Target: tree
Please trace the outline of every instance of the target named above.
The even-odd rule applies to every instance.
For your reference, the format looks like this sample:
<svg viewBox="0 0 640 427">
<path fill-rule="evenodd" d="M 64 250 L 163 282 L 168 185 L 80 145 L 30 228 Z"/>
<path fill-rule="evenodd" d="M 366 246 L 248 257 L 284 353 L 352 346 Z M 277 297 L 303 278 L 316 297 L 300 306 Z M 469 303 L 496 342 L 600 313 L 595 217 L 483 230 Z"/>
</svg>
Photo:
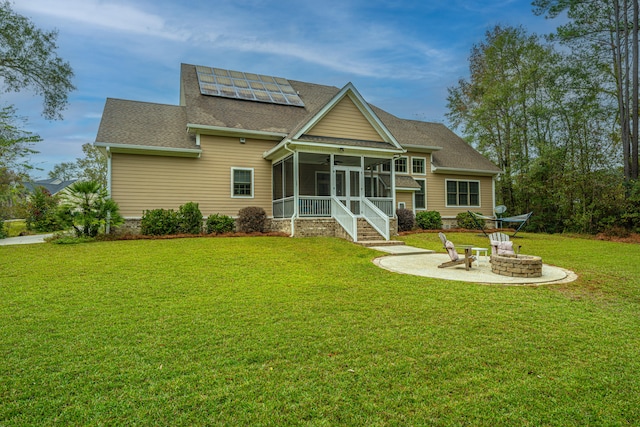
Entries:
<svg viewBox="0 0 640 427">
<path fill-rule="evenodd" d="M 98 149 L 88 142 L 81 147 L 85 157 L 76 158 L 75 162 L 65 162 L 55 165 L 53 169 L 48 174 L 50 178 L 73 179 L 77 179 L 89 181 L 96 181 L 102 186 L 106 188 L 107 184 L 107 160 Z"/>
<path fill-rule="evenodd" d="M 560 53 L 520 27 L 499 27 L 487 32 L 485 40 L 473 47 L 470 59 L 470 78 L 460 80 L 457 86 L 449 89 L 448 116 L 454 126 L 462 128 L 466 139 L 504 170 L 496 185 L 498 202 L 507 205 L 511 213 L 536 211 L 530 223 L 534 229 L 553 232 L 567 230 L 584 232 L 598 231 L 610 215 L 622 181 L 612 180 L 609 171 L 614 168 L 611 132 L 614 117 L 603 97 L 601 81 L 592 77 L 574 56 Z"/>
<path fill-rule="evenodd" d="M 108 198 L 108 194 L 105 188 L 95 181 L 78 181 L 70 186 L 63 197 L 63 201 L 59 215 L 64 222 L 72 225 L 78 237 L 95 237 L 102 229 L 106 231 L 107 227 L 121 224 L 123 220 L 119 213 L 119 207 L 112 199 Z"/>
<path fill-rule="evenodd" d="M 9 1 L 2 1 L 0 5 L 0 76 L 4 81 L 7 91 L 18 91 L 29 88 L 43 97 L 43 117 L 50 119 L 62 119 L 61 113 L 67 105 L 69 92 L 75 89 L 71 81 L 73 77 L 73 72 L 69 64 L 56 55 L 57 31 L 44 31 L 37 28 L 29 19 L 14 12 Z"/>
<path fill-rule="evenodd" d="M 43 117 L 50 119 L 62 119 L 61 111 L 67 106 L 69 92 L 75 89 L 71 82 L 73 75 L 70 65 L 57 56 L 56 31 L 41 31 L 28 19 L 14 12 L 9 1 L 0 1 L 0 77 L 7 92 L 28 89 L 43 97 Z M 31 167 L 25 159 L 28 155 L 38 153 L 30 147 L 41 140 L 39 136 L 20 129 L 16 123 L 19 119 L 13 106 L 6 106 L 0 110 L 0 175 L 7 177 L 26 178 L 27 172 Z M 0 190 L 0 202 L 3 207 L 12 200 L 12 185 L 1 185 Z"/>
<path fill-rule="evenodd" d="M 511 207 L 528 209 L 528 201 L 519 199 L 514 188 L 515 183 L 527 174 L 531 158 L 542 150 L 546 138 L 547 126 L 543 124 L 548 121 L 549 111 L 542 96 L 541 90 L 552 66 L 558 60 L 555 52 L 541 44 L 536 35 L 530 35 L 521 27 L 496 27 L 486 33 L 486 40 L 473 46 L 470 57 L 470 81 L 461 79 L 457 87 L 449 88 L 448 104 L 449 112 L 447 116 L 455 127 L 460 127 L 476 148 L 491 159 L 504 171 L 497 188 L 501 202 Z"/>
<path fill-rule="evenodd" d="M 559 27 L 555 38 L 568 46 L 581 58 L 585 69 L 590 71 L 594 79 L 605 78 L 608 84 L 607 93 L 614 94 L 619 130 L 619 140 L 622 146 L 622 159 L 625 182 L 638 180 L 638 145 L 640 121 L 638 113 L 639 81 L 638 63 L 640 59 L 638 50 L 639 36 L 639 0 L 534 0 L 535 13 L 553 18 L 566 11 L 569 22 Z"/>
</svg>

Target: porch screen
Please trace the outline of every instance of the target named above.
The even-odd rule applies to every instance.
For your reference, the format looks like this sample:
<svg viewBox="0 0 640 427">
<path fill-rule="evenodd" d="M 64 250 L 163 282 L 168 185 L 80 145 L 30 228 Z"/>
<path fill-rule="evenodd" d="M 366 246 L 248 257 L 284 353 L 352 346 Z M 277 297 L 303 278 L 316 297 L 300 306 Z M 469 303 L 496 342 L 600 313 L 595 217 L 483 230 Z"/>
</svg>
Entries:
<svg viewBox="0 0 640 427">
<path fill-rule="evenodd" d="M 293 172 L 293 156 L 291 156 L 286 159 L 273 165 L 272 169 L 273 183 L 273 200 L 279 200 L 283 198 L 291 197 L 294 195 Z"/>
</svg>

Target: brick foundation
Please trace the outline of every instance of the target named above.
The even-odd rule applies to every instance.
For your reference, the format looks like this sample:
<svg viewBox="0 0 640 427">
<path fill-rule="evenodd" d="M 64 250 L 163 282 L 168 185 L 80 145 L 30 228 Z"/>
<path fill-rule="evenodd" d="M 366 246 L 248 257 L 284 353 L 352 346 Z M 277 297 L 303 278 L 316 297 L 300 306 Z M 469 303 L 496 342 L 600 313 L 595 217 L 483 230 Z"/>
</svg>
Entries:
<svg viewBox="0 0 640 427">
<path fill-rule="evenodd" d="M 530 278 L 531 277 L 542 277 L 542 262 L 541 257 L 526 255 L 518 255 L 517 257 L 514 255 L 492 255 L 490 260 L 492 272 L 504 276 Z"/>
<path fill-rule="evenodd" d="M 297 218 L 294 222 L 295 237 L 316 237 L 321 236 L 338 237 L 348 240 L 352 240 L 343 228 L 332 218 Z M 283 233 L 288 234 L 292 234 L 291 225 L 291 219 L 282 219 L 268 218 L 265 227 L 266 231 Z M 129 218 L 113 232 L 121 234 L 140 234 L 141 224 L 141 219 L 137 218 Z M 397 219 L 390 219 L 391 236 L 397 235 Z"/>
</svg>

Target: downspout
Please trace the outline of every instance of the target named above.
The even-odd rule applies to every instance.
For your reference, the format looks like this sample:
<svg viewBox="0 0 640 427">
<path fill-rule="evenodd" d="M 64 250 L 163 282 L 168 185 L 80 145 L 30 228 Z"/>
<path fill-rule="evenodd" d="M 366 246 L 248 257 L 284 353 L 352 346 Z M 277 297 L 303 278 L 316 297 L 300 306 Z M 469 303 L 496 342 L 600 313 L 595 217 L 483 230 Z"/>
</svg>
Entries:
<svg viewBox="0 0 640 427">
<path fill-rule="evenodd" d="M 107 191 L 110 198 L 111 196 L 112 176 L 112 158 L 109 145 L 106 147 L 107 159 Z"/>
<path fill-rule="evenodd" d="M 296 181 L 297 173 L 297 161 L 295 151 L 292 150 L 287 146 L 291 143 L 288 140 L 283 146 L 284 149 L 292 154 L 294 161 L 294 178 L 293 176 L 294 182 L 294 212 L 291 218 L 291 233 L 290 237 L 294 237 L 295 233 L 295 220 L 297 217 L 298 212 L 297 208 L 298 202 L 297 200 L 298 196 Z"/>
<path fill-rule="evenodd" d="M 111 197 L 111 185 L 112 181 L 111 177 L 112 169 L 112 159 L 109 145 L 106 147 L 107 159 L 107 192 L 110 199 Z M 111 215 L 108 211 L 105 227 L 105 233 L 110 235 L 110 227 Z"/>
</svg>

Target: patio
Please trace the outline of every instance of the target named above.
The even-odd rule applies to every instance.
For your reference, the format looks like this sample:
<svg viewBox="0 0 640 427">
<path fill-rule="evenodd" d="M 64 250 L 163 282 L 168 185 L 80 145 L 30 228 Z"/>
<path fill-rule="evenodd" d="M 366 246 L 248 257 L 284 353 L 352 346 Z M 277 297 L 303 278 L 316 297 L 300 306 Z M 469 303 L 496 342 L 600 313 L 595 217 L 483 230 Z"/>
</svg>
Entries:
<svg viewBox="0 0 640 427">
<path fill-rule="evenodd" d="M 409 246 L 400 246 L 396 247 L 371 247 L 373 249 L 390 254 L 373 259 L 374 264 L 384 269 L 398 273 L 448 280 L 452 280 L 484 284 L 499 284 L 516 286 L 554 284 L 571 282 L 577 279 L 577 275 L 573 272 L 562 268 L 545 264 L 542 265 L 542 276 L 537 278 L 508 277 L 496 274 L 491 271 L 491 265 L 488 258 L 481 257 L 481 262 L 474 262 L 471 270 L 466 271 L 464 264 L 447 268 L 437 268 L 441 264 L 450 259 L 446 253 L 438 253 Z"/>
</svg>

